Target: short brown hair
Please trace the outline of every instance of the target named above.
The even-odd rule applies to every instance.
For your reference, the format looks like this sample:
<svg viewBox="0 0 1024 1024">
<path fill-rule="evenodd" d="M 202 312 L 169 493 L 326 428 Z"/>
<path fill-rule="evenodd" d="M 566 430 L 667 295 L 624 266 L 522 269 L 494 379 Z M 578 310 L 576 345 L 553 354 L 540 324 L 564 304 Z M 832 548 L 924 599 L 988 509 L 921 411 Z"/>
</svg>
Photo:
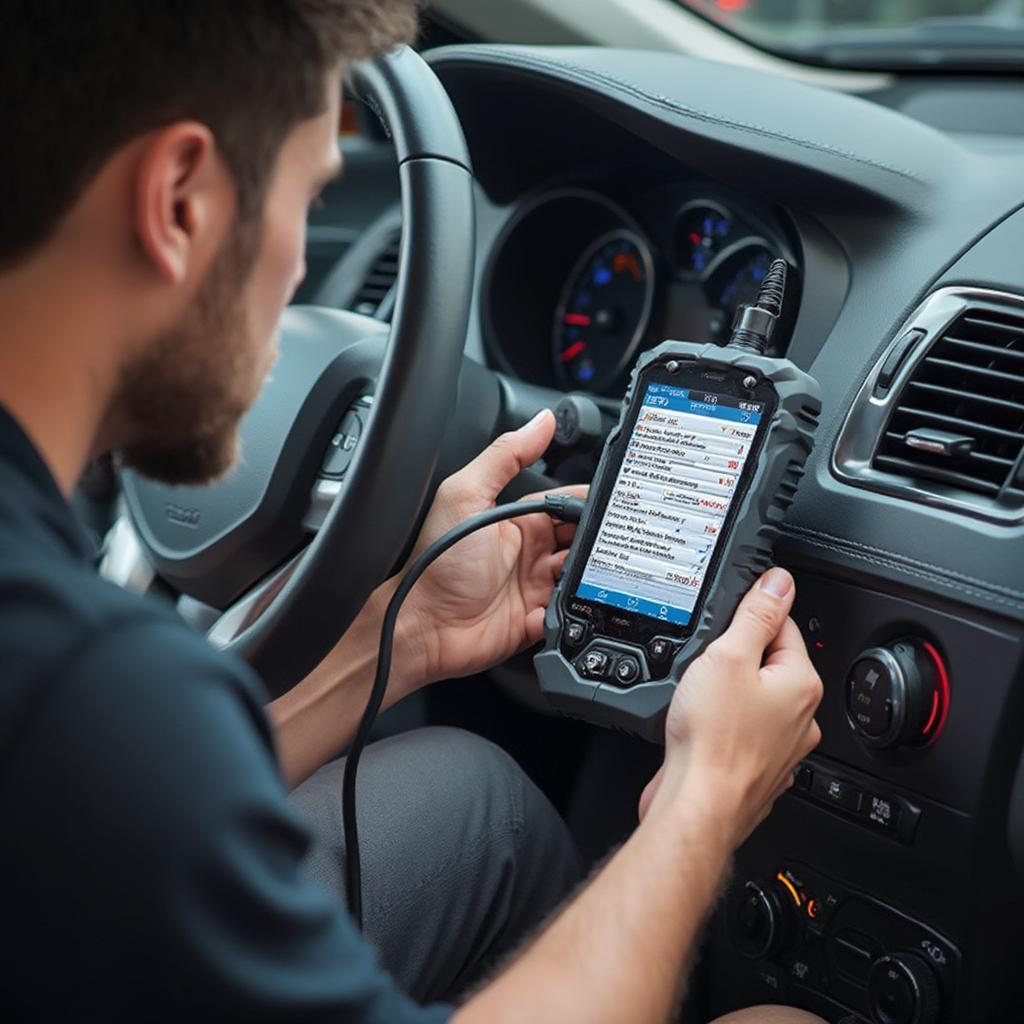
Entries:
<svg viewBox="0 0 1024 1024">
<path fill-rule="evenodd" d="M 131 138 L 179 119 L 195 119 L 209 126 L 235 179 L 240 217 L 250 218 L 259 210 L 273 166 L 286 136 L 298 123 L 323 111 L 324 75 L 338 62 L 365 58 L 415 37 L 418 0 L 6 0 L 0 11 L 0 134 L 6 154 L 0 162 L 0 265 L 16 261 L 43 243 L 112 153 Z"/>
</svg>

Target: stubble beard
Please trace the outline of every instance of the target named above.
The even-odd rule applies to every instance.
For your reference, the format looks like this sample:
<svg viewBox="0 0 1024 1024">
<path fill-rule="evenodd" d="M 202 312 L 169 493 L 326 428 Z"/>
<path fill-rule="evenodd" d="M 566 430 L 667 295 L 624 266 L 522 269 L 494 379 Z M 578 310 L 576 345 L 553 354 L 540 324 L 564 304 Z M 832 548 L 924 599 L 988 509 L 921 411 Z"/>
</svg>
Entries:
<svg viewBox="0 0 1024 1024">
<path fill-rule="evenodd" d="M 153 480 L 169 484 L 201 485 L 221 478 L 235 463 L 239 453 L 238 424 L 257 396 L 269 367 L 267 352 L 250 337 L 244 299 L 245 287 L 259 247 L 260 226 L 255 223 L 234 225 L 213 262 L 191 308 L 174 328 L 153 340 L 142 354 L 125 367 L 108 419 L 112 423 L 123 465 Z"/>
</svg>

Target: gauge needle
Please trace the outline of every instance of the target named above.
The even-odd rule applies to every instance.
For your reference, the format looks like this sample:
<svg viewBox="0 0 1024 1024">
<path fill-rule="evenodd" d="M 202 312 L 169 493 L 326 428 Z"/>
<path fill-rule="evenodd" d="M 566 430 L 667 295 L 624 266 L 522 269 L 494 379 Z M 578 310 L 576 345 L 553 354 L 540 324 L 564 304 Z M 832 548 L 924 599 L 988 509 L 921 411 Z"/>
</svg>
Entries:
<svg viewBox="0 0 1024 1024">
<path fill-rule="evenodd" d="M 564 316 L 564 324 L 572 326 L 580 326 L 585 327 L 591 325 L 591 318 L 585 314 L 570 313 Z"/>
<path fill-rule="evenodd" d="M 581 340 L 575 342 L 563 351 L 560 356 L 561 362 L 566 363 L 570 361 L 586 349 L 586 343 Z"/>
</svg>

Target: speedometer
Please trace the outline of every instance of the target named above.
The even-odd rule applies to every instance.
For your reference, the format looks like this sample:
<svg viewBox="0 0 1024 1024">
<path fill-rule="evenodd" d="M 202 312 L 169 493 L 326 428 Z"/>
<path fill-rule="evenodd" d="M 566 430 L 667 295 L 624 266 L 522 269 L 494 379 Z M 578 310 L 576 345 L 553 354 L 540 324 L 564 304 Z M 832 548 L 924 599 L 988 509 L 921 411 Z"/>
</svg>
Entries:
<svg viewBox="0 0 1024 1024">
<path fill-rule="evenodd" d="M 648 246 L 634 231 L 618 230 L 600 238 L 585 250 L 566 281 L 556 312 L 553 339 L 555 376 L 564 387 L 598 391 L 611 384 L 627 365 L 644 334 L 650 318 L 655 286 L 652 254 Z"/>
</svg>

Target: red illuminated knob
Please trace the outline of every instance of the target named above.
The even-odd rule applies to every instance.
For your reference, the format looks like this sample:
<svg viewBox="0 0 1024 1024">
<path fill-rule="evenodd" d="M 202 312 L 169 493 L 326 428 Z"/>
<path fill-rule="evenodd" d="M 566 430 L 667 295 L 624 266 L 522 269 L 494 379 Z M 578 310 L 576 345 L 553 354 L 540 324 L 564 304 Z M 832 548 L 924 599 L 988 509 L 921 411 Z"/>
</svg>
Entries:
<svg viewBox="0 0 1024 1024">
<path fill-rule="evenodd" d="M 848 721 L 863 743 L 878 748 L 922 745 L 935 737 L 944 723 L 949 704 L 949 681 L 947 669 L 936 648 L 930 642 L 904 637 L 885 646 L 865 650 L 855 661 L 848 674 L 846 696 Z"/>
</svg>

